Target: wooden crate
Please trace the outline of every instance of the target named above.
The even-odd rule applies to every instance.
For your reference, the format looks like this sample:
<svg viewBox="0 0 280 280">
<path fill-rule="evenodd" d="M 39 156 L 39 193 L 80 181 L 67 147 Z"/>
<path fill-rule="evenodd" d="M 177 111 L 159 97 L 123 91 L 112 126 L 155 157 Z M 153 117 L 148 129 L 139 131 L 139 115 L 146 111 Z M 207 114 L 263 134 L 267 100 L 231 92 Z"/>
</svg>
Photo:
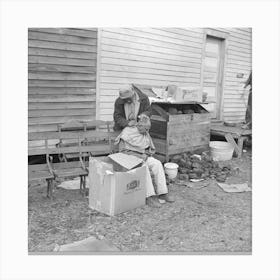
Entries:
<svg viewBox="0 0 280 280">
<path fill-rule="evenodd" d="M 156 157 L 162 161 L 169 161 L 170 156 L 183 153 L 188 151 L 205 150 L 209 148 L 210 136 L 210 115 L 200 104 L 178 104 L 174 105 L 160 104 L 155 104 L 167 111 L 169 106 L 178 107 L 178 109 L 184 109 L 184 107 L 188 106 L 188 108 L 193 107 L 195 112 L 201 111 L 200 113 L 172 115 L 158 112 L 161 110 L 154 110 L 151 119 L 152 127 L 151 125 L 150 135 L 152 136 L 154 144 L 156 148 Z M 152 107 L 156 105 L 153 103 Z"/>
</svg>

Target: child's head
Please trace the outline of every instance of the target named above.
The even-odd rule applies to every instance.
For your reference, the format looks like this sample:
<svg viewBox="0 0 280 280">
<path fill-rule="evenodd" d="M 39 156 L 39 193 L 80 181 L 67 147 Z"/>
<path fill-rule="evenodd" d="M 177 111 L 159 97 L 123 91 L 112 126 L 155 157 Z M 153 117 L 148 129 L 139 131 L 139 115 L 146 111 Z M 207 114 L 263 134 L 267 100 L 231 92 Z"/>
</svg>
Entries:
<svg viewBox="0 0 280 280">
<path fill-rule="evenodd" d="M 151 124 L 150 119 L 147 115 L 143 114 L 138 117 L 139 119 L 137 125 L 137 129 L 138 127 L 139 132 L 143 134 L 149 131 L 151 127 Z"/>
</svg>

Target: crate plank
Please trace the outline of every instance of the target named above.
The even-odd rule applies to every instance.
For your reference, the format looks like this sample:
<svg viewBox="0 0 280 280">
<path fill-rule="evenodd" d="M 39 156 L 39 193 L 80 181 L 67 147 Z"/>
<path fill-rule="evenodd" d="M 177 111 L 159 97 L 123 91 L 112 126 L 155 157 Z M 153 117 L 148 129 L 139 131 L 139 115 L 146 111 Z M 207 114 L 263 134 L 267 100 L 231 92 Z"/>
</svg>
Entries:
<svg viewBox="0 0 280 280">
<path fill-rule="evenodd" d="M 166 140 L 155 138 L 152 139 L 156 149 L 156 153 L 157 152 L 161 154 L 166 154 L 167 150 L 167 144 Z"/>
</svg>

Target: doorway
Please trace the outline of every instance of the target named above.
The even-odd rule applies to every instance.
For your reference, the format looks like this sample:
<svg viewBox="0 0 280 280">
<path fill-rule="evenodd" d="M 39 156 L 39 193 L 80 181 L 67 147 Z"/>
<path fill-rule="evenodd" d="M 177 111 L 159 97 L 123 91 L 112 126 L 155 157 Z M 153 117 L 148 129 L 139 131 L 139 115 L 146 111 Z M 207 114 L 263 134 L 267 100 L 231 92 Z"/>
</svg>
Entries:
<svg viewBox="0 0 280 280">
<path fill-rule="evenodd" d="M 210 103 L 204 106 L 210 113 L 213 120 L 221 120 L 221 111 L 223 82 L 225 51 L 225 40 L 220 38 L 214 37 L 206 34 L 205 51 L 204 59 L 203 76 L 203 81 L 202 88 L 203 94 L 207 96 L 205 101 Z"/>
</svg>

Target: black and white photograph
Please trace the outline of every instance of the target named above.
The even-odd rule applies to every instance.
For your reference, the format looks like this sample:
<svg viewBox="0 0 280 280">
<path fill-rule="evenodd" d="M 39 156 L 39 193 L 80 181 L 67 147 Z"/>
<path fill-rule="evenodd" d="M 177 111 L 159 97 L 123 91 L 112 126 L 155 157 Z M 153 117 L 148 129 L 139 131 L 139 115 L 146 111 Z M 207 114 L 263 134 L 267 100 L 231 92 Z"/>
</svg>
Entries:
<svg viewBox="0 0 280 280">
<path fill-rule="evenodd" d="M 33 254 L 45 252 L 62 253 L 140 253 L 179 253 L 183 254 L 226 253 L 252 254 L 252 221 L 251 212 L 252 190 L 252 64 L 252 28 L 152 28 L 28 28 L 28 251 Z"/>
<path fill-rule="evenodd" d="M 72 0 L 0 0 L 0 280 L 77 280 L 265 280 L 280 280 L 280 172 L 280 78 L 280 2 L 276 0 Z"/>
</svg>

